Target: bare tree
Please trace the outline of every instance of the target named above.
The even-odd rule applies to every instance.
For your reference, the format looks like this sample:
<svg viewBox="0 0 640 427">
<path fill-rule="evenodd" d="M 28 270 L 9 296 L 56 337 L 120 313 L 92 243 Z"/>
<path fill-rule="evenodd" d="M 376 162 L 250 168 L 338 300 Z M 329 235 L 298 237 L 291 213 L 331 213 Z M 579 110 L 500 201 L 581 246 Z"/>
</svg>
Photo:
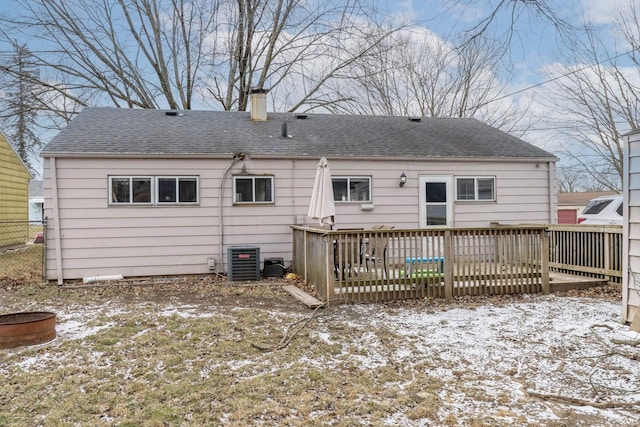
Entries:
<svg viewBox="0 0 640 427">
<path fill-rule="evenodd" d="M 492 102 L 502 94 L 505 85 L 497 79 L 497 70 L 500 65 L 500 50 L 479 38 L 464 50 L 459 50 L 429 32 L 415 30 L 397 32 L 376 48 L 375 53 L 357 61 L 352 68 L 355 83 L 340 89 L 345 101 L 335 109 L 350 113 L 442 117 L 473 117 L 510 132 L 518 123 L 521 131 L 528 126 L 522 124 L 526 110 L 517 107 L 504 100 L 502 105 L 496 101 L 489 108 L 488 103 Z"/>
<path fill-rule="evenodd" d="M 562 167 L 558 166 L 557 171 L 557 176 L 558 192 L 567 193 L 580 191 L 582 184 L 582 180 L 579 172 L 576 172 L 574 168 L 566 167 Z"/>
<path fill-rule="evenodd" d="M 558 192 L 590 192 L 610 190 L 610 189 L 593 180 L 590 174 L 585 173 L 581 165 L 577 164 L 563 165 L 562 164 L 557 166 L 557 174 Z"/>
<path fill-rule="evenodd" d="M 228 3 L 225 15 L 234 26 L 229 28 L 228 35 L 216 41 L 214 48 L 214 62 L 211 75 L 212 84 L 208 86 L 209 92 L 224 109 L 246 110 L 251 87 L 263 88 L 268 87 L 278 93 L 277 99 L 282 100 L 280 108 L 292 111 L 302 108 L 311 109 L 342 102 L 341 98 L 328 89 L 330 82 L 348 78 L 346 71 L 353 63 L 368 55 L 404 24 L 388 26 L 378 21 L 380 14 L 374 9 L 363 6 L 359 0 L 331 0 L 314 3 L 298 0 L 238 0 L 235 4 Z"/>
<path fill-rule="evenodd" d="M 7 63 L 10 68 L 17 70 L 15 74 L 0 73 L 0 91 L 5 93 L 0 99 L 0 119 L 8 130 L 8 135 L 16 150 L 31 172 L 35 174 L 35 169 L 32 161 L 39 151 L 41 143 L 38 133 L 37 112 L 39 108 L 39 103 L 37 99 L 39 74 L 38 68 L 34 64 L 29 50 L 23 45 L 13 44 L 14 53 Z"/>
<path fill-rule="evenodd" d="M 21 2 L 23 17 L 1 20 L 5 26 L 4 35 L 38 41 L 38 53 L 34 55 L 44 75 L 43 81 L 62 96 L 80 105 L 107 103 L 121 107 L 156 108 L 161 105 L 171 108 L 190 108 L 198 72 L 203 57 L 205 36 L 211 33 L 216 3 L 209 0 L 111 0 L 32 0 Z"/>
<path fill-rule="evenodd" d="M 43 74 L 42 83 L 50 87 L 49 98 L 65 97 L 64 105 L 112 105 L 120 107 L 191 109 L 196 103 L 200 108 L 213 96 L 215 108 L 246 110 L 251 87 L 291 86 L 303 80 L 304 91 L 296 91 L 296 98 L 288 101 L 290 109 L 295 109 L 310 99 L 343 69 L 357 58 L 364 55 L 396 29 L 373 22 L 383 15 L 361 5 L 359 0 L 331 0 L 320 2 L 295 0 L 22 0 L 22 17 L 0 20 L 4 37 L 38 40 L 39 50 L 34 56 Z M 315 67 L 318 62 L 329 66 L 322 69 Z M 4 71 L 15 74 L 17 70 L 4 67 Z"/>
<path fill-rule="evenodd" d="M 545 0 L 449 0 L 448 13 L 454 13 L 462 8 L 471 7 L 486 9 L 488 13 L 465 29 L 462 41 L 458 46 L 461 50 L 474 44 L 475 40 L 490 36 L 502 43 L 504 54 L 510 53 L 514 37 L 519 38 L 518 23 L 525 22 L 532 26 L 538 25 L 553 31 L 558 38 L 566 43 L 575 40 L 575 33 L 576 27 L 561 17 L 557 6 L 553 1 Z"/>
<path fill-rule="evenodd" d="M 620 10 L 619 17 L 616 28 L 631 48 L 626 54 L 613 55 L 595 33 L 588 31 L 585 44 L 574 49 L 576 65 L 560 67 L 551 74 L 557 89 L 552 94 L 548 105 L 559 113 L 554 125 L 568 130 L 563 131 L 562 137 L 576 142 L 567 147 L 565 154 L 581 166 L 583 171 L 600 186 L 612 190 L 621 190 L 623 171 L 623 134 L 640 126 L 640 64 L 636 52 L 640 45 L 640 23 L 639 16 L 640 6 L 631 1 L 626 10 Z"/>
</svg>

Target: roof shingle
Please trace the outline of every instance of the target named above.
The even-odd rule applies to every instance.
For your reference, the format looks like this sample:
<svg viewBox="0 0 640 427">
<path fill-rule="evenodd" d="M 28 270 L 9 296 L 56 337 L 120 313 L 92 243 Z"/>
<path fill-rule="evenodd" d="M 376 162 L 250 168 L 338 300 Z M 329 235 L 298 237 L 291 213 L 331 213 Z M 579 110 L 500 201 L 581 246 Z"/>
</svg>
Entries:
<svg viewBox="0 0 640 427">
<path fill-rule="evenodd" d="M 464 118 L 423 118 L 415 122 L 405 117 L 315 114 L 308 114 L 305 119 L 296 118 L 296 113 L 269 113 L 267 122 L 251 122 L 249 112 L 201 111 L 187 110 L 172 116 L 161 110 L 103 108 L 86 108 L 43 149 L 42 156 L 49 157 L 72 155 L 224 155 L 243 152 L 253 156 L 316 157 L 324 156 L 357 157 L 429 158 L 556 159 L 553 155 L 524 141 L 474 119 Z M 288 137 L 282 137 L 282 125 L 286 121 Z"/>
</svg>

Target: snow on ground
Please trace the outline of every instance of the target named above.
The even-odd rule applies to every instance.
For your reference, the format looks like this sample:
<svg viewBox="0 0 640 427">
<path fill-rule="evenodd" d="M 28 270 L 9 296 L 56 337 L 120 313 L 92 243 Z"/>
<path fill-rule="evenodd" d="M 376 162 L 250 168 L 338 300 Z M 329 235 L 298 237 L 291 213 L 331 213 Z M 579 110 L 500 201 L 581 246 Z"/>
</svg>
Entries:
<svg viewBox="0 0 640 427">
<path fill-rule="evenodd" d="M 299 363 L 330 368 L 339 362 L 350 361 L 363 370 L 375 370 L 391 362 L 413 372 L 428 369 L 427 374 L 444 382 L 438 396 L 444 403 L 440 410 L 443 419 L 450 415 L 464 426 L 487 415 L 508 424 L 516 424 L 518 420 L 537 420 L 541 425 L 562 423 L 568 413 L 597 420 L 594 425 L 636 425 L 640 407 L 629 406 L 640 400 L 640 346 L 617 344 L 612 340 L 636 341 L 640 336 L 620 322 L 621 304 L 590 298 L 574 298 L 550 295 L 525 297 L 511 303 L 494 304 L 490 302 L 450 308 L 425 305 L 385 308 L 375 304 L 332 307 L 329 315 L 309 324 L 310 336 L 327 344 L 342 346 L 342 352 L 324 356 L 324 360 L 303 357 Z M 66 306 L 58 318 L 56 341 L 79 340 L 110 326 L 108 321 L 98 325 L 91 325 L 97 307 Z M 168 303 L 155 312 L 162 316 L 205 317 L 220 315 L 215 306 L 174 305 Z M 406 418 L 402 411 L 388 415 L 388 425 L 431 425 Z M 38 355 L 22 361 L 20 367 L 26 370 L 48 358 L 46 348 L 56 342 L 44 345 Z M 113 316 L 142 308 L 134 305 L 108 309 Z M 232 370 L 257 362 L 255 358 L 233 362 Z M 339 324 L 353 332 L 346 340 L 335 328 Z M 285 316 L 274 308 L 272 317 L 276 320 Z M 401 390 L 408 384 L 399 384 Z"/>
<path fill-rule="evenodd" d="M 458 402 L 444 409 L 454 413 L 457 420 L 471 420 L 480 415 L 506 413 L 518 407 L 521 413 L 514 413 L 513 417 L 522 416 L 529 420 L 534 417 L 541 421 L 560 419 L 546 402 L 559 401 L 552 397 L 562 397 L 584 403 L 592 402 L 604 406 L 622 406 L 640 401 L 640 352 L 636 347 L 614 344 L 612 340 L 636 341 L 640 335 L 619 322 L 621 310 L 620 304 L 591 299 L 534 296 L 530 300 L 497 306 L 489 304 L 470 308 L 456 308 L 448 310 L 419 310 L 413 307 L 388 311 L 373 305 L 348 307 L 343 310 L 351 312 L 349 326 L 363 331 L 358 341 L 351 346 L 369 349 L 366 355 L 353 355 L 364 369 L 376 369 L 388 360 L 376 332 L 383 327 L 402 337 L 405 345 L 394 352 L 393 362 L 415 367 L 423 360 L 432 360 L 434 377 L 446 380 L 440 395 L 443 401 Z M 588 405 L 576 404 L 568 406 L 571 411 L 586 415 L 596 413 L 612 425 L 637 425 L 638 405 L 631 414 L 626 408 L 596 408 Z M 483 399 L 473 399 L 469 392 L 474 389 L 485 394 Z M 411 425 L 401 414 L 393 414 L 390 419 Z M 533 394 L 545 397 L 530 405 L 528 397 Z M 321 330 L 320 337 L 326 340 L 327 333 Z"/>
</svg>

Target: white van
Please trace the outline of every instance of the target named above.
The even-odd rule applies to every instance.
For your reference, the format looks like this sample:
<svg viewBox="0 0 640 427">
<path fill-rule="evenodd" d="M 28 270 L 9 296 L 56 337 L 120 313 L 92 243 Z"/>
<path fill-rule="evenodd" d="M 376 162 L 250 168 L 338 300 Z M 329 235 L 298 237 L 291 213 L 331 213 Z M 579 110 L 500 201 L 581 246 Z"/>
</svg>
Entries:
<svg viewBox="0 0 640 427">
<path fill-rule="evenodd" d="M 587 204 L 582 213 L 578 218 L 578 224 L 617 225 L 622 225 L 623 215 L 623 196 L 619 194 L 616 195 L 602 196 L 593 199 Z"/>
</svg>

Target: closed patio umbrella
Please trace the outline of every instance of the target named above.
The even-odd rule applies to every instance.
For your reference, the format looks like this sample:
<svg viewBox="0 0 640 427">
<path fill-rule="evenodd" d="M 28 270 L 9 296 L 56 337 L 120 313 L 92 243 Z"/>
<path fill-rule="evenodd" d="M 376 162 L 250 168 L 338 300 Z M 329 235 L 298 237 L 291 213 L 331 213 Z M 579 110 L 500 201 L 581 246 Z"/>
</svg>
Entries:
<svg viewBox="0 0 640 427">
<path fill-rule="evenodd" d="M 308 216 L 319 221 L 320 225 L 327 224 L 333 226 L 335 211 L 335 207 L 332 182 L 331 173 L 326 158 L 322 157 L 317 168 L 313 190 L 309 209 Z"/>
</svg>

